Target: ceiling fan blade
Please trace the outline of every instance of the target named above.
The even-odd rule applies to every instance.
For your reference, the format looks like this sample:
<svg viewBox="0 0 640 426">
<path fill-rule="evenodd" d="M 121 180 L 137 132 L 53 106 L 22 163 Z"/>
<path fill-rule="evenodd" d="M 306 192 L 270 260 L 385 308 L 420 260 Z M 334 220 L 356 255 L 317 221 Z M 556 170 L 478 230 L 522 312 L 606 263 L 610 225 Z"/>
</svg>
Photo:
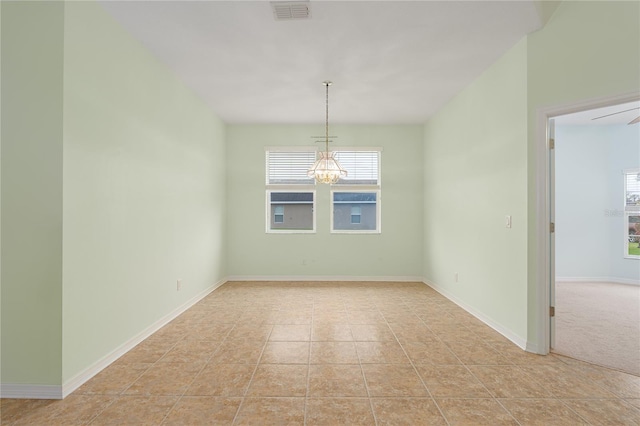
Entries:
<svg viewBox="0 0 640 426">
<path fill-rule="evenodd" d="M 612 113 L 597 117 L 593 118 L 592 117 L 592 121 L 616 115 L 635 110 L 640 109 L 640 107 L 635 107 L 633 108 L 624 110 Z"/>
<path fill-rule="evenodd" d="M 640 123 L 640 116 L 636 118 L 627 124 L 630 124 L 628 125 Z"/>
</svg>

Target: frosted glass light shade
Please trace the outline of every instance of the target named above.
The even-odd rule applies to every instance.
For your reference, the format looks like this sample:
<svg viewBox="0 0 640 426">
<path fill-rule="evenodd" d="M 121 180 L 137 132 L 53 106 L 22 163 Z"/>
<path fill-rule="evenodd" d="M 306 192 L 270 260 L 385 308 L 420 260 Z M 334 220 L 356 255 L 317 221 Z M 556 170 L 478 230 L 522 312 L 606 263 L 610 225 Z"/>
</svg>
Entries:
<svg viewBox="0 0 640 426">
<path fill-rule="evenodd" d="M 334 153 L 330 152 L 320 152 L 320 157 L 308 171 L 307 175 L 314 178 L 318 183 L 331 184 L 336 183 L 339 179 L 347 176 L 347 171 L 343 169 L 334 157 Z"/>
</svg>

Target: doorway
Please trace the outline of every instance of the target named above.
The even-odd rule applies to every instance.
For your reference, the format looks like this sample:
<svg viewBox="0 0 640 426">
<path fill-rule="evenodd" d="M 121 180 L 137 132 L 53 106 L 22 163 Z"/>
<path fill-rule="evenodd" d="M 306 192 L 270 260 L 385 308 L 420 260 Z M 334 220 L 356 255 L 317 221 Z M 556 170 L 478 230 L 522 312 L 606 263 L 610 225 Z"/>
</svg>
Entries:
<svg viewBox="0 0 640 426">
<path fill-rule="evenodd" d="M 554 352 L 640 376 L 640 255 L 635 256 L 635 221 L 640 218 L 640 122 L 640 101 L 628 102 L 618 103 L 568 114 L 558 114 L 549 119 L 548 130 L 553 143 L 548 152 L 549 178 L 549 221 L 556 227 L 549 237 L 549 299 L 556 315 L 549 318 L 549 349 Z"/>
</svg>

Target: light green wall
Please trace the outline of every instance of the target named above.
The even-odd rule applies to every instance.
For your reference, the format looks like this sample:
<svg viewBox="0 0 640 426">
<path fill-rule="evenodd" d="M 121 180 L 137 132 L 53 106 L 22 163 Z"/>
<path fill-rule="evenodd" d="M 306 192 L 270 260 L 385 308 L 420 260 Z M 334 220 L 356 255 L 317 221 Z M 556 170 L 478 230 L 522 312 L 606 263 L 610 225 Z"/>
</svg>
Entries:
<svg viewBox="0 0 640 426">
<path fill-rule="evenodd" d="M 426 123 L 424 131 L 424 277 L 442 291 L 467 306 L 522 343 L 526 340 L 526 226 L 527 222 L 526 199 L 526 145 L 527 141 L 526 104 L 527 97 L 526 66 L 527 44 L 524 39 Z M 506 215 L 512 216 L 512 229 L 505 228 Z M 454 274 L 459 273 L 457 283 Z"/>
<path fill-rule="evenodd" d="M 640 2 L 591 2 L 569 1 L 560 4 L 543 29 L 526 37 L 432 118 L 425 126 L 425 230 L 424 261 L 425 277 L 484 317 L 511 332 L 519 339 L 525 338 L 530 349 L 542 348 L 545 342 L 539 342 L 538 306 L 547 302 L 538 300 L 539 283 L 536 233 L 537 183 L 536 167 L 537 115 L 540 109 L 567 105 L 595 98 L 638 92 L 640 87 Z M 513 214 L 513 230 L 505 230 L 503 221 L 506 214 Z M 473 243 L 465 242 L 463 230 L 466 225 L 472 229 Z M 460 273 L 460 283 L 452 282 L 455 271 Z"/>
<path fill-rule="evenodd" d="M 595 98 L 640 92 L 640 2 L 590 1 L 565 1 L 559 7 L 544 28 L 528 37 L 528 121 L 529 125 L 528 144 L 528 287 L 528 332 L 531 341 L 538 333 L 537 305 L 547 301 L 539 301 L 537 294 L 540 278 L 537 271 L 536 200 L 537 189 L 536 178 L 536 152 L 538 141 L 536 131 L 537 112 L 542 108 L 565 105 Z"/>
<path fill-rule="evenodd" d="M 225 240 L 225 126 L 204 103 L 183 86 L 171 72 L 111 19 L 96 2 L 2 2 L 2 236 L 2 384 L 62 385 L 167 314 L 226 277 Z M 176 279 L 183 279 L 183 290 L 176 291 Z"/>
<path fill-rule="evenodd" d="M 382 147 L 382 233 L 361 235 L 329 234 L 329 186 L 317 185 L 316 234 L 265 234 L 265 146 L 314 146 L 311 136 L 323 133 L 323 126 L 303 125 L 231 125 L 227 127 L 228 207 L 228 271 L 230 276 L 335 276 L 358 277 L 420 277 L 422 273 L 422 167 L 421 126 L 411 125 L 388 126 L 332 125 L 330 132 L 338 136 L 335 143 L 343 147 L 368 146 Z"/>
<path fill-rule="evenodd" d="M 120 27 L 95 3 L 69 2 L 65 11 L 64 110 L 64 209 L 63 382 L 69 379 L 169 312 L 225 277 L 225 166 L 224 125 L 200 99 L 182 85 L 172 73 Z M 176 291 L 176 279 L 183 279 L 183 290 Z"/>
<path fill-rule="evenodd" d="M 542 25 L 545 25 L 554 13 L 557 8 L 561 3 L 561 0 L 534 0 L 534 4 L 540 18 Z"/>
<path fill-rule="evenodd" d="M 56 2 L 1 2 L 2 8 L 2 127 L 1 191 L 2 205 L 1 307 L 2 325 L 2 383 L 60 384 L 62 372 L 62 157 L 63 137 L 62 114 L 63 92 L 63 34 L 64 4 Z"/>
</svg>

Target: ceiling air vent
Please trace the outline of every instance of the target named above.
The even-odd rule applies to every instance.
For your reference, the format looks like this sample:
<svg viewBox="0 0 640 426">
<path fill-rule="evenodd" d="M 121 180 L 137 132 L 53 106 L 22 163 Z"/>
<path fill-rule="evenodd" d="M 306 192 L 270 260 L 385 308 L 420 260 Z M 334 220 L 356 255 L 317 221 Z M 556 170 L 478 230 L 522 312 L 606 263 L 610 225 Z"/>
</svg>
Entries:
<svg viewBox="0 0 640 426">
<path fill-rule="evenodd" d="M 275 20 L 282 20 L 305 19 L 310 18 L 310 6 L 308 1 L 299 1 L 297 2 L 286 1 L 282 2 L 271 2 Z"/>
</svg>

